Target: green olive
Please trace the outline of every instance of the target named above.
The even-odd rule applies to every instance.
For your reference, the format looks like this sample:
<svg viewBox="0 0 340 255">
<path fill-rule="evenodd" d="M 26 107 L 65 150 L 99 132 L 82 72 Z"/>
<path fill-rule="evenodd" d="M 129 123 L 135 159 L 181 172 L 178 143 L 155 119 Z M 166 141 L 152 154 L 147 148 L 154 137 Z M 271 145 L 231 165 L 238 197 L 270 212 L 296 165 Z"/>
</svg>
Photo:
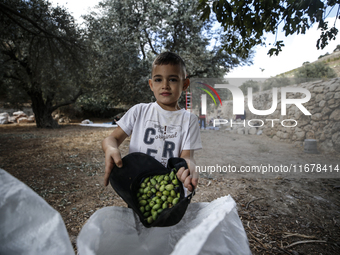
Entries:
<svg viewBox="0 0 340 255">
<path fill-rule="evenodd" d="M 161 208 L 161 205 L 159 204 L 155 204 L 152 208 L 152 210 L 157 210 Z"/>
<path fill-rule="evenodd" d="M 142 213 L 146 212 L 145 211 L 145 208 L 142 206 L 139 208 Z"/>
<path fill-rule="evenodd" d="M 179 183 L 177 179 L 173 179 L 175 180 L 172 180 L 172 182 L 174 185 L 178 185 L 178 183 Z"/>
<path fill-rule="evenodd" d="M 153 221 L 153 217 L 151 216 L 147 218 L 147 221 L 150 225 Z"/>
<path fill-rule="evenodd" d="M 164 178 L 164 175 L 162 175 L 158 178 L 157 182 L 158 181 L 159 184 Z"/>
<path fill-rule="evenodd" d="M 165 189 L 169 191 L 170 191 L 174 189 L 174 185 L 173 184 L 169 184 L 165 186 Z"/>
<path fill-rule="evenodd" d="M 174 198 L 172 202 L 173 205 L 177 204 L 179 200 L 179 198 Z"/>
<path fill-rule="evenodd" d="M 163 185 L 160 186 L 159 191 L 162 192 L 164 191 L 165 187 L 164 183 Z"/>
<path fill-rule="evenodd" d="M 139 204 L 143 206 L 147 204 L 147 201 L 145 200 L 141 200 L 140 199 Z"/>
</svg>

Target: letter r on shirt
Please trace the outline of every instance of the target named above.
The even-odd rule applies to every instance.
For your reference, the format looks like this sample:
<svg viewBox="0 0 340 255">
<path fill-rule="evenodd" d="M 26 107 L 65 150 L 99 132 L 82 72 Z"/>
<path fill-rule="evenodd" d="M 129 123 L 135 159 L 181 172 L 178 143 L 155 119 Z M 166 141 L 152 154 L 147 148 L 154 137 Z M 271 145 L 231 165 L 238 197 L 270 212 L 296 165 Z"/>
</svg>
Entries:
<svg viewBox="0 0 340 255">
<path fill-rule="evenodd" d="M 166 158 L 170 158 L 173 157 L 173 152 L 175 149 L 175 144 L 174 142 L 166 141 L 165 140 L 163 150 L 162 157 Z"/>
</svg>

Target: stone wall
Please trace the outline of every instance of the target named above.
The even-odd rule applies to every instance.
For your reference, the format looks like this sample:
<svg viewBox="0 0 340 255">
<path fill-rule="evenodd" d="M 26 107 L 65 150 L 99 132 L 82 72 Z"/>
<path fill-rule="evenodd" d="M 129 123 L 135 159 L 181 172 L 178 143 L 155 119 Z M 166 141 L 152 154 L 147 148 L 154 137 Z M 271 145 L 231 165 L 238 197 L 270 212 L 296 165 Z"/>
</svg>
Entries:
<svg viewBox="0 0 340 255">
<path fill-rule="evenodd" d="M 277 108 L 273 114 L 266 116 L 253 115 L 249 110 L 247 102 L 245 105 L 246 115 L 245 128 L 239 123 L 231 127 L 226 124 L 226 130 L 242 133 L 251 134 L 257 134 L 261 133 L 279 141 L 292 142 L 298 145 L 303 146 L 304 139 L 317 139 L 318 150 L 322 152 L 340 152 L 340 77 L 323 81 L 322 80 L 309 83 L 305 83 L 291 86 L 292 87 L 299 87 L 306 88 L 311 94 L 311 99 L 303 105 L 312 115 L 304 115 L 302 111 L 294 105 L 287 104 L 287 115 L 281 116 L 281 96 L 280 89 L 278 89 L 278 103 Z M 269 90 L 253 94 L 253 100 L 254 108 L 260 110 L 270 109 L 272 105 L 273 90 Z M 223 119 L 228 119 L 235 118 L 232 113 L 232 101 L 224 101 L 222 106 L 217 108 L 211 107 L 212 111 L 208 112 L 208 120 L 212 119 L 218 116 Z M 286 98 L 302 98 L 305 96 L 301 93 L 288 93 Z M 294 127 L 285 127 L 281 125 L 282 120 L 285 126 L 292 126 L 297 125 Z M 256 125 L 262 127 L 251 128 Z M 275 121 L 267 121 L 270 119 L 275 119 Z M 291 119 L 296 121 L 285 121 Z"/>
<path fill-rule="evenodd" d="M 13 115 L 14 112 L 22 111 L 26 113 L 26 115 L 28 115 L 29 116 L 34 114 L 32 108 L 28 107 L 24 107 L 21 109 L 6 108 L 0 107 L 0 113 L 6 112 L 10 115 Z"/>
</svg>

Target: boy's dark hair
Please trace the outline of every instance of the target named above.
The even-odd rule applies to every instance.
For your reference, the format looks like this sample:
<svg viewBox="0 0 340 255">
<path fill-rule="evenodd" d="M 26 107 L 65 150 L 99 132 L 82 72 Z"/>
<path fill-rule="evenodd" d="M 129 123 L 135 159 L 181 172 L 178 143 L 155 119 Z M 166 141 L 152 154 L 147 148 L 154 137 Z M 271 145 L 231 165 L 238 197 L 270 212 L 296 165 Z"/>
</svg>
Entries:
<svg viewBox="0 0 340 255">
<path fill-rule="evenodd" d="M 174 65 L 179 65 L 182 70 L 185 79 L 186 77 L 186 67 L 184 62 L 182 58 L 178 55 L 172 52 L 163 52 L 157 56 L 152 65 L 152 70 L 153 70 L 155 65 L 169 65 L 167 64 Z"/>
</svg>

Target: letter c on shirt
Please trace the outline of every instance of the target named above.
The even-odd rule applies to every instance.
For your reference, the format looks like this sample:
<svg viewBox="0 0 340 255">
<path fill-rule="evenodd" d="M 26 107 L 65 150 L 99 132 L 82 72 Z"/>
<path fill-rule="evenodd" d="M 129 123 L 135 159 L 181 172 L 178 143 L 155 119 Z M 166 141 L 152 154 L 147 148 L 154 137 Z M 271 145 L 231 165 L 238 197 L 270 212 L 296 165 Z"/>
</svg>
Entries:
<svg viewBox="0 0 340 255">
<path fill-rule="evenodd" d="M 152 128 L 147 128 L 145 131 L 144 140 L 143 140 L 145 144 L 153 144 L 154 140 L 154 138 L 151 138 L 150 135 L 154 135 L 156 134 L 156 130 Z"/>
</svg>

